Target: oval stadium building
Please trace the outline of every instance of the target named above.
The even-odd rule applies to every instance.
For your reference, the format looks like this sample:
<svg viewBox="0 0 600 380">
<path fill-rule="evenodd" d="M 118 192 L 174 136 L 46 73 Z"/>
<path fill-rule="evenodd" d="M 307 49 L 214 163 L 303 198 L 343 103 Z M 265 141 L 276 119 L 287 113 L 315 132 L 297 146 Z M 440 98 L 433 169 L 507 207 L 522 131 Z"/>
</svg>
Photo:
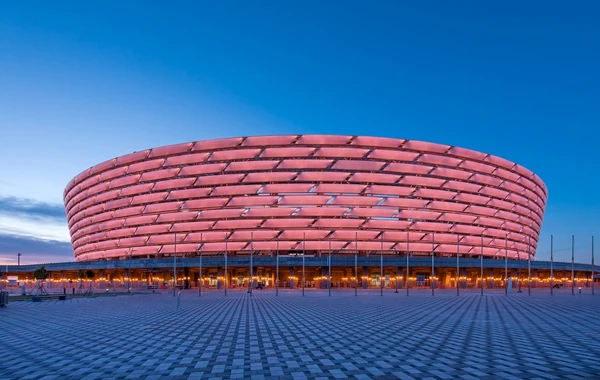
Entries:
<svg viewBox="0 0 600 380">
<path fill-rule="evenodd" d="M 454 257 L 459 253 L 461 257 L 517 258 L 534 257 L 547 198 L 547 189 L 539 177 L 526 168 L 502 158 L 458 147 L 426 142 L 378 137 L 328 135 L 285 135 L 228 138 L 179 144 L 144 150 L 108 160 L 79 173 L 66 187 L 63 197 L 76 261 L 172 257 L 174 253 L 188 257 L 202 254 L 217 255 L 227 250 L 230 255 L 246 255 L 250 253 L 319 255 L 323 252 L 368 254 L 372 251 L 419 256 Z"/>
</svg>

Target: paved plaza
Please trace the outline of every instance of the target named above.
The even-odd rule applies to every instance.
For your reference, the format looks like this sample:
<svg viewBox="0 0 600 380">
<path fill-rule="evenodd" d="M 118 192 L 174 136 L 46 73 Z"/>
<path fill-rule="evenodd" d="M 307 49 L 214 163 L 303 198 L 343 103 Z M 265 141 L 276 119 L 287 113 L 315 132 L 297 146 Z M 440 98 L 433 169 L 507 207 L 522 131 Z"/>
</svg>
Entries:
<svg viewBox="0 0 600 380">
<path fill-rule="evenodd" d="M 179 300 L 168 292 L 35 302 L 12 302 L 0 311 L 0 379 L 156 379 L 163 378 L 194 379 L 250 378 L 315 379 L 347 378 L 368 379 L 411 378 L 419 379 L 576 378 L 598 378 L 600 374 L 600 295 L 571 295 L 570 289 L 560 289 L 552 298 L 546 290 L 538 289 L 530 295 L 515 293 L 505 296 L 502 291 L 481 296 L 476 291 L 464 292 L 459 296 L 453 290 L 438 290 L 433 298 L 428 290 L 395 293 L 387 288 L 382 298 L 377 290 L 360 290 L 357 298 L 352 290 L 334 290 L 330 298 L 325 290 L 307 290 L 302 298 L 300 290 L 281 290 L 277 298 L 273 289 L 254 290 L 252 297 L 245 291 L 208 291 L 200 298 L 195 290 L 183 291 Z"/>
</svg>

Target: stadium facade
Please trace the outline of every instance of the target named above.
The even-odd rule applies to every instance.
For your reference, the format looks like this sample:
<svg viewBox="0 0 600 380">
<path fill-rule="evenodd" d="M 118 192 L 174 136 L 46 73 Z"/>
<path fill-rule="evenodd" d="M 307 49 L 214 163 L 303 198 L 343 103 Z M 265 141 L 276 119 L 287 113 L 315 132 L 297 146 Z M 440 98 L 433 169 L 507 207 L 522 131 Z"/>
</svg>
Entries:
<svg viewBox="0 0 600 380">
<path fill-rule="evenodd" d="M 417 141 L 377 137 L 326 135 L 289 135 L 229 138 L 185 143 L 140 151 L 111 159 L 88 169 L 76 176 L 65 188 L 64 198 L 76 261 L 170 257 L 175 254 L 189 256 L 218 254 L 245 255 L 249 253 L 319 255 L 332 249 L 337 255 L 357 251 L 361 254 L 383 251 L 387 254 L 399 254 L 448 256 L 517 258 L 534 257 L 547 198 L 547 190 L 540 178 L 528 169 L 499 157 L 453 146 Z"/>
<path fill-rule="evenodd" d="M 114 158 L 85 170 L 74 178 L 65 188 L 64 199 L 76 262 L 45 264 L 52 274 L 47 287 L 70 293 L 83 290 L 82 273 L 93 272 L 100 288 L 108 290 L 188 287 L 247 288 L 263 283 L 269 286 L 314 288 L 407 288 L 420 287 L 445 288 L 493 288 L 570 286 L 591 286 L 596 276 L 593 265 L 534 260 L 548 192 L 540 178 L 526 168 L 499 157 L 462 148 L 426 142 L 378 137 L 327 135 L 286 135 L 229 138 L 185 143 L 145 150 Z M 31 273 L 40 265 L 6 266 L 6 270 L 33 287 Z"/>
</svg>

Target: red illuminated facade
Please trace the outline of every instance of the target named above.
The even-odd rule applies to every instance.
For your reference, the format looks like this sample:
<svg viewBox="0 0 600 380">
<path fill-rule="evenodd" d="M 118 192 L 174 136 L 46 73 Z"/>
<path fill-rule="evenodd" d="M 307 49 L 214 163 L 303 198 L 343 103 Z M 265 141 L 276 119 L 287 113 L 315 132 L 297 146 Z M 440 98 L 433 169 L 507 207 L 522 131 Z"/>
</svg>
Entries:
<svg viewBox="0 0 600 380">
<path fill-rule="evenodd" d="M 90 168 L 76 176 L 65 188 L 64 198 L 76 261 L 136 257 L 161 257 L 174 255 L 217 254 L 226 250 L 232 254 L 266 251 L 348 252 L 361 251 L 409 252 L 415 255 L 448 255 L 483 256 L 517 258 L 535 254 L 547 197 L 547 189 L 539 177 L 522 166 L 498 157 L 458 147 L 418 141 L 361 136 L 317 135 L 285 135 L 229 138 L 185 143 L 145 150 L 114 158 Z"/>
</svg>

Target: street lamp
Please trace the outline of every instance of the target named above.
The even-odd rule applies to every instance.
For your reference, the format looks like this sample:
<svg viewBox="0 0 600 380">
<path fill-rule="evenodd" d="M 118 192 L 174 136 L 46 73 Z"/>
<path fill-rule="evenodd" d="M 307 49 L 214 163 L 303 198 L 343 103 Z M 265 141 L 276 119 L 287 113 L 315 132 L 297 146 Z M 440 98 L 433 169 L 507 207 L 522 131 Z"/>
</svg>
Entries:
<svg viewBox="0 0 600 380">
<path fill-rule="evenodd" d="M 331 296 L 331 233 L 329 236 L 329 244 L 328 271 L 328 296 Z"/>
<path fill-rule="evenodd" d="M 277 235 L 276 250 L 276 281 L 275 285 L 276 291 L 276 296 L 278 296 L 279 284 L 279 234 Z"/>
<path fill-rule="evenodd" d="M 224 260 L 225 264 L 224 277 L 224 295 L 227 296 L 228 276 L 228 260 L 227 262 L 228 256 L 227 258 L 228 250 L 228 233 L 226 233 L 225 240 L 225 253 Z"/>
<path fill-rule="evenodd" d="M 399 293 L 398 288 L 398 284 L 399 270 L 399 266 L 396 266 L 396 270 L 395 287 L 395 293 Z M 394 252 L 394 256 L 395 258 L 397 254 L 398 256 L 398 252 L 396 247 L 393 248 Z"/>
<path fill-rule="evenodd" d="M 508 249 L 507 238 L 508 234 L 506 234 L 505 237 L 505 295 L 508 295 L 508 271 L 507 267 L 508 259 Z"/>
<path fill-rule="evenodd" d="M 128 288 L 127 293 L 130 293 L 131 291 L 131 262 L 133 249 L 131 247 L 129 251 L 128 270 Z"/>
<path fill-rule="evenodd" d="M 203 242 L 203 235 L 204 234 L 200 233 L 200 244 L 199 263 L 199 291 L 198 295 L 201 296 L 202 292 L 203 279 L 202 274 L 202 262 Z"/>
<path fill-rule="evenodd" d="M 355 249 L 356 247 L 355 254 L 355 296 L 357 296 L 358 280 L 358 259 L 357 261 L 358 253 L 358 234 L 356 231 L 355 236 Z"/>
<path fill-rule="evenodd" d="M 383 254 L 384 238 L 384 234 L 382 231 L 381 236 L 381 242 L 380 261 L 380 296 L 383 296 L 383 284 L 384 286 L 383 280 L 384 282 L 383 275 Z"/>
<path fill-rule="evenodd" d="M 305 261 L 306 247 L 305 249 L 306 237 L 304 232 L 303 235 L 303 245 L 302 264 L 302 296 L 306 295 L 305 294 Z"/>
<path fill-rule="evenodd" d="M 174 252 L 173 259 L 174 257 L 173 264 L 173 297 L 175 297 L 176 293 L 177 278 L 176 267 L 176 244 L 177 242 L 176 233 L 174 233 Z"/>
</svg>

